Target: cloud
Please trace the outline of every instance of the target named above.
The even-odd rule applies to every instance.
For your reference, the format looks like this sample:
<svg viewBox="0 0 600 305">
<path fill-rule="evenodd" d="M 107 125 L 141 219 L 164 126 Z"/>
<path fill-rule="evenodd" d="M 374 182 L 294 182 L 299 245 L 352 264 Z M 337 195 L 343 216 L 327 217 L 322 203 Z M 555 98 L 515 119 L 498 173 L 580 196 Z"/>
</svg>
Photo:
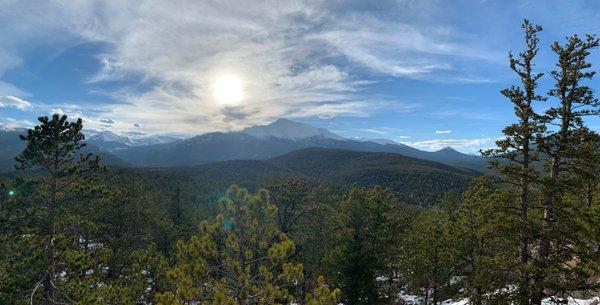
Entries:
<svg viewBox="0 0 600 305">
<path fill-rule="evenodd" d="M 408 139 L 412 137 L 409 136 L 398 136 L 397 139 Z"/>
<path fill-rule="evenodd" d="M 114 1 L 95 3 L 73 1 L 47 3 L 31 14 L 26 3 L 12 2 L 7 10 L 22 18 L 0 14 L 8 22 L 22 25 L 11 37 L 18 36 L 15 46 L 35 43 L 40 44 L 52 37 L 59 37 L 54 43 L 92 42 L 109 45 L 97 58 L 101 68 L 87 82 L 96 83 L 127 79 L 132 84 L 109 93 L 119 104 L 107 106 L 102 115 L 109 115 L 119 122 L 140 122 L 151 132 L 168 130 L 182 132 L 200 132 L 209 129 L 236 129 L 250 124 L 263 123 L 282 116 L 301 117 L 369 116 L 383 109 L 377 106 L 381 101 L 361 94 L 361 90 L 371 82 L 358 74 L 363 69 L 388 76 L 435 80 L 444 77 L 457 80 L 475 77 L 455 69 L 455 57 L 486 61 L 490 54 L 452 28 L 441 26 L 426 26 L 396 21 L 385 11 L 353 9 L 343 4 L 335 5 L 328 2 L 258 2 L 250 6 L 244 1 L 179 1 L 177 6 L 160 1 Z M 212 81 L 222 74 L 235 74 L 244 81 L 244 109 L 235 113 L 223 108 L 212 97 Z M 7 48 L 6 67 L 17 65 L 20 59 Z M 394 7 L 399 10 L 427 11 L 427 6 Z M 192 126 L 176 122 L 198 122 Z M 388 101 L 401 106 L 402 102 Z"/>
<path fill-rule="evenodd" d="M 142 125 L 138 123 L 134 123 L 133 126 L 136 128 L 141 128 L 142 126 Z"/>
<path fill-rule="evenodd" d="M 374 127 L 370 128 L 355 128 L 352 130 L 371 133 L 379 135 L 388 135 L 392 133 L 400 131 L 400 129 L 391 127 Z"/>
<path fill-rule="evenodd" d="M 108 124 L 114 124 L 116 123 L 113 119 L 107 118 L 109 119 L 100 119 L 100 122 Z"/>
<path fill-rule="evenodd" d="M 29 102 L 14 96 L 0 96 L 0 108 L 9 107 L 18 109 L 23 111 L 28 110 L 32 108 L 32 104 Z"/>
<path fill-rule="evenodd" d="M 99 113 L 89 113 L 87 109 L 78 110 L 95 123 L 108 116 L 118 122 L 114 127 L 127 131 L 135 123 L 143 125 L 149 134 L 170 131 L 189 134 L 213 130 L 229 130 L 267 122 L 279 117 L 309 117 L 330 118 L 338 116 L 366 117 L 391 109 L 395 111 L 413 111 L 406 103 L 365 94 L 363 90 L 378 77 L 405 78 L 444 82 L 465 82 L 488 81 L 487 77 L 478 74 L 479 68 L 469 72 L 460 67 L 463 61 L 474 63 L 487 62 L 496 55 L 482 46 L 481 41 L 456 29 L 438 22 L 429 24 L 399 17 L 427 14 L 432 10 L 428 3 L 390 4 L 390 9 L 376 9 L 377 5 L 366 6 L 326 1 L 258 1 L 250 5 L 244 0 L 206 1 L 178 0 L 176 5 L 159 0 L 51 1 L 41 3 L 26 1 L 7 2 L 5 10 L 0 11 L 0 36 L 14 38 L 0 47 L 0 78 L 5 70 L 21 64 L 20 50 L 51 43 L 57 49 L 85 43 L 103 45 L 101 54 L 96 54 L 100 69 L 87 79 L 88 84 L 106 84 L 124 80 L 117 89 L 104 89 L 116 103 L 102 106 Z M 216 102 L 212 95 L 213 80 L 223 74 L 233 74 L 242 79 L 244 87 L 244 107 L 232 112 Z M 30 10 L 34 3 L 38 9 Z"/>
<path fill-rule="evenodd" d="M 74 120 L 78 118 L 80 118 L 84 121 L 91 121 L 88 117 L 84 115 L 81 108 L 77 106 L 73 105 L 61 105 L 60 108 L 51 108 L 48 112 L 49 115 L 59 114 L 60 115 L 67 115 L 67 116 L 70 120 Z"/>
<path fill-rule="evenodd" d="M 10 129 L 8 130 L 23 128 L 29 128 L 35 125 L 36 124 L 28 120 L 21 120 L 10 118 L 0 118 L 0 129 Z"/>
<path fill-rule="evenodd" d="M 423 141 L 407 142 L 401 142 L 404 144 L 420 149 L 428 151 L 436 151 L 442 149 L 446 147 L 450 147 L 459 151 L 466 153 L 478 154 L 480 149 L 485 149 L 494 147 L 496 139 L 492 138 L 477 138 L 473 139 L 436 139 Z"/>
<path fill-rule="evenodd" d="M 452 133 L 452 130 L 436 130 L 435 133 L 438 134 L 448 134 Z"/>
</svg>

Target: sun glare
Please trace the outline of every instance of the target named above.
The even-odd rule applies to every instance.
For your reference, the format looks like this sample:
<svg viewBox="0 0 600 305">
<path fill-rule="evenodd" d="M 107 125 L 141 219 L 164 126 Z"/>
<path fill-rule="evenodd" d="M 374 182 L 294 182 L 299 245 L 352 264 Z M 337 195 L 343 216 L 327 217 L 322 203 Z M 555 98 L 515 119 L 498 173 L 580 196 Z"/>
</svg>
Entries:
<svg viewBox="0 0 600 305">
<path fill-rule="evenodd" d="M 214 86 L 214 90 L 213 95 L 219 104 L 232 106 L 237 105 L 241 102 L 242 98 L 242 83 L 239 78 L 230 75 L 226 75 L 220 77 L 215 80 Z"/>
</svg>

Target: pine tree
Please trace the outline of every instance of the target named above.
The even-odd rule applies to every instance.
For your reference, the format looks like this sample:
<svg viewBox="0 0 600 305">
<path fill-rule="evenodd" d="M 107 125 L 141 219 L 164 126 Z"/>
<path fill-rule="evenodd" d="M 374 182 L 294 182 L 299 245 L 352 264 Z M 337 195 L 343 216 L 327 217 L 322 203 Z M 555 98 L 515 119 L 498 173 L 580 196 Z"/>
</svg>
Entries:
<svg viewBox="0 0 600 305">
<path fill-rule="evenodd" d="M 598 192 L 600 181 L 600 135 L 587 129 L 583 129 L 578 132 L 579 146 L 573 161 L 572 168 L 573 175 L 570 177 L 568 183 L 573 193 L 579 196 L 584 201 L 586 206 L 591 207 Z"/>
<path fill-rule="evenodd" d="M 451 240 L 448 235 L 449 215 L 440 209 L 429 209 L 421 212 L 413 222 L 407 234 L 406 240 L 403 250 L 403 257 L 404 269 L 406 276 L 407 288 L 411 291 L 417 292 L 423 296 L 423 304 L 428 305 L 437 305 L 443 300 L 441 291 L 449 282 L 454 264 L 453 260 Z"/>
<path fill-rule="evenodd" d="M 536 259 L 537 271 L 535 278 L 535 290 L 532 299 L 533 304 L 540 304 L 547 293 L 546 289 L 553 285 L 548 281 L 548 272 L 564 262 L 564 259 L 572 259 L 568 255 L 562 256 L 566 250 L 558 240 L 556 221 L 561 212 L 557 210 L 565 184 L 565 179 L 572 170 L 572 161 L 576 159 L 578 150 L 580 146 L 580 131 L 586 129 L 583 117 L 589 115 L 596 115 L 600 113 L 598 108 L 600 104 L 593 94 L 593 90 L 583 82 L 593 78 L 595 72 L 589 70 L 592 65 L 586 61 L 591 49 L 599 47 L 599 40 L 594 36 L 588 35 L 583 39 L 576 35 L 567 38 L 565 45 L 555 42 L 552 46 L 552 50 L 558 57 L 557 68 L 549 73 L 555 81 L 554 88 L 549 91 L 549 96 L 559 101 L 558 105 L 549 109 L 546 113 L 544 120 L 547 125 L 555 126 L 539 143 L 540 147 L 548 157 L 546 166 L 547 176 L 543 181 L 545 197 L 543 204 L 543 229 Z M 562 260 L 554 260 L 560 256 L 566 257 Z"/>
<path fill-rule="evenodd" d="M 470 303 L 475 305 L 490 304 L 509 304 L 520 301 L 520 294 L 515 298 L 512 294 L 512 290 L 505 289 L 513 284 L 513 270 L 518 270 L 521 261 L 514 255 L 519 252 L 521 239 L 519 235 L 520 223 L 520 216 L 509 209 L 520 195 L 512 189 L 501 188 L 491 177 L 482 177 L 474 181 L 469 189 L 464 193 L 463 200 L 449 226 L 450 244 L 446 251 L 456 256 L 449 261 L 455 262 L 453 273 L 459 280 L 457 290 L 461 298 L 468 297 Z"/>
<path fill-rule="evenodd" d="M 39 117 L 40 125 L 28 130 L 27 135 L 20 138 L 27 142 L 26 149 L 16 158 L 19 170 L 29 170 L 33 173 L 30 178 L 34 184 L 29 194 L 21 193 L 11 216 L 13 243 L 11 248 L 19 263 L 13 271 L 19 272 L 19 268 L 29 266 L 27 273 L 22 275 L 35 282 L 29 293 L 28 299 L 33 302 L 39 299 L 40 292 L 44 304 L 53 305 L 72 300 L 75 295 L 85 300 L 85 292 L 94 281 L 100 267 L 97 262 L 103 258 L 106 254 L 103 248 L 95 245 L 86 235 L 94 230 L 94 225 L 82 217 L 81 210 L 85 209 L 78 203 L 76 197 L 83 198 L 88 194 L 93 174 L 101 170 L 98 157 L 80 154 L 80 150 L 85 146 L 81 118 L 74 122 L 67 121 L 67 117 L 56 114 L 51 117 Z M 28 258 L 23 251 L 30 251 Z"/>
<path fill-rule="evenodd" d="M 519 202 L 520 228 L 519 233 L 521 241 L 519 258 L 522 272 L 518 287 L 520 298 L 519 303 L 524 305 L 529 303 L 530 295 L 530 279 L 527 271 L 531 262 L 530 255 L 534 233 L 532 229 L 529 213 L 531 206 L 530 201 L 532 184 L 536 183 L 539 178 L 539 174 L 534 167 L 534 163 L 539 160 L 539 155 L 535 146 L 535 141 L 544 130 L 544 126 L 541 121 L 541 116 L 534 111 L 533 103 L 546 100 L 535 92 L 539 81 L 543 74 L 533 72 L 534 65 L 533 61 L 538 52 L 538 41 L 537 34 L 542 30 L 541 26 L 531 24 L 528 20 L 524 20 L 522 27 L 525 33 L 526 50 L 522 52 L 516 57 L 509 52 L 509 66 L 520 78 L 522 87 L 516 86 L 503 90 L 502 94 L 509 99 L 514 106 L 514 112 L 518 122 L 510 125 L 502 130 L 505 138 L 495 142 L 498 148 L 487 151 L 483 154 L 492 159 L 490 164 L 502 174 L 503 182 L 508 183 L 518 188 L 520 193 Z"/>
<path fill-rule="evenodd" d="M 234 186 L 229 189 L 222 201 L 222 211 L 215 220 L 202 222 L 200 233 L 192 238 L 188 243 L 179 242 L 177 246 L 177 265 L 167 273 L 172 282 L 176 290 L 157 294 L 156 299 L 157 304 L 247 304 L 285 304 L 302 301 L 302 296 L 297 296 L 297 290 L 304 279 L 303 268 L 301 264 L 290 262 L 290 258 L 295 249 L 293 241 L 280 231 L 275 220 L 276 207 L 268 202 L 268 193 L 262 189 L 255 195 L 251 195 L 245 190 Z M 316 299 L 307 298 L 307 304 L 331 304 L 339 292 L 318 290 Z"/>
<path fill-rule="evenodd" d="M 399 213 L 399 206 L 393 195 L 389 190 L 378 187 L 366 190 L 357 187 L 353 187 L 348 190 L 339 207 L 337 218 L 339 219 L 338 228 L 334 236 L 335 244 L 329 253 L 332 272 L 337 272 L 336 283 L 341 286 L 343 304 L 377 304 L 385 302 L 387 297 L 395 295 L 392 291 L 395 287 L 383 286 L 387 283 L 380 280 L 387 278 L 387 282 L 396 280 L 393 273 L 396 263 L 397 247 L 404 222 Z M 390 293 L 381 293 L 385 290 Z"/>
<path fill-rule="evenodd" d="M 339 206 L 341 201 L 338 195 L 336 195 L 329 185 L 321 185 L 312 191 L 308 196 L 302 207 L 302 216 L 298 218 L 298 222 L 291 235 L 296 245 L 296 253 L 293 257 L 304 265 L 305 274 L 307 278 L 316 278 L 320 275 L 325 275 L 332 280 L 338 275 L 339 268 L 336 251 L 332 250 L 339 246 L 337 239 L 337 233 L 340 227 L 342 227 Z M 302 290 L 306 292 L 314 288 L 314 281 L 305 281 Z"/>
<path fill-rule="evenodd" d="M 310 191 L 308 184 L 305 180 L 297 179 L 288 179 L 267 184 L 263 187 L 269 192 L 270 201 L 277 207 L 277 219 L 280 230 L 286 234 L 290 234 L 295 228 L 305 208 L 303 205 L 305 204 Z"/>
</svg>

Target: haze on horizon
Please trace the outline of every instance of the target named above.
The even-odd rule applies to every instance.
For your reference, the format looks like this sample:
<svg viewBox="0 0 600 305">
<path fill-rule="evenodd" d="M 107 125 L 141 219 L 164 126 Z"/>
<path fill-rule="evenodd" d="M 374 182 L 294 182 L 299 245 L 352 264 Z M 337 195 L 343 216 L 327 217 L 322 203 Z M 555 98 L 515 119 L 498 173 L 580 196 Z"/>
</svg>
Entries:
<svg viewBox="0 0 600 305">
<path fill-rule="evenodd" d="M 314 1 L 175 1 L 51 1 L 45 2 L 0 0 L 0 117 L 0 127 L 28 127 L 34 125 L 36 117 L 57 112 L 83 118 L 86 128 L 131 136 L 162 134 L 187 136 L 214 131 L 238 130 L 249 126 L 266 124 L 283 117 L 327 129 L 342 136 L 391 139 L 425 150 L 436 150 L 448 146 L 469 154 L 493 145 L 503 127 L 512 121 L 512 107 L 498 91 L 517 82 L 507 65 L 508 51 L 520 52 L 522 45 L 521 20 L 526 17 L 543 26 L 537 70 L 542 73 L 551 70 L 554 59 L 549 45 L 569 34 L 600 33 L 600 3 L 593 1 L 467 1 L 447 3 L 436 1 Z M 552 81 L 546 75 L 541 82 L 540 92 L 546 92 Z M 594 52 L 589 59 L 597 67 L 600 63 L 600 56 Z M 598 118 L 587 123 L 594 130 L 600 130 Z M 593 80 L 591 86 L 598 89 L 599 80 Z"/>
</svg>

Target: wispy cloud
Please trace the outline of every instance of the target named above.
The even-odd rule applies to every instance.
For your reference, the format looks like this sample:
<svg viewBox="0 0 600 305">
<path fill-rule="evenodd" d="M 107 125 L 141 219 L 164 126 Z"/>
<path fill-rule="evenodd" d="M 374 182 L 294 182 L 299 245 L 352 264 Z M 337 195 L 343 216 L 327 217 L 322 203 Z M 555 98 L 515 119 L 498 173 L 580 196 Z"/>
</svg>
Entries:
<svg viewBox="0 0 600 305">
<path fill-rule="evenodd" d="M 215 1 L 178 0 L 176 5 L 162 1 L 149 0 L 135 1 L 110 0 L 99 2 L 76 1 L 35 3 L 11 2 L 0 13 L 0 33 L 16 38 L 8 45 L 0 46 L 0 78 L 6 69 L 21 64 L 18 49 L 40 45 L 51 40 L 54 44 L 70 46 L 76 43 L 96 43 L 108 46 L 96 57 L 101 68 L 86 79 L 89 84 L 103 84 L 127 79 L 119 88 L 105 89 L 116 104 L 95 106 L 99 111 L 91 112 L 83 106 L 77 111 L 101 129 L 102 120 L 109 117 L 117 123 L 110 127 L 130 132 L 136 122 L 148 133 L 170 132 L 195 133 L 216 129 L 229 130 L 266 122 L 278 117 L 310 117 L 329 118 L 337 116 L 365 117 L 384 111 L 412 111 L 413 107 L 394 98 L 384 99 L 361 93 L 372 82 L 371 75 L 448 82 L 473 82 L 485 77 L 456 67 L 461 60 L 488 61 L 495 54 L 451 26 L 414 24 L 396 19 L 386 11 L 352 9 L 351 5 L 319 1 L 296 2 L 258 1 L 251 4 L 241 0 Z M 212 84 L 216 77 L 231 73 L 242 79 L 244 88 L 244 103 L 234 111 L 219 105 L 212 95 Z M 397 7 L 398 11 L 428 11 L 427 4 Z"/>
<path fill-rule="evenodd" d="M 32 104 L 31 103 L 20 98 L 15 96 L 0 96 L 0 108 L 8 107 L 15 108 L 21 110 L 28 110 L 32 108 Z"/>
<path fill-rule="evenodd" d="M 354 128 L 353 130 L 357 131 L 370 133 L 380 135 L 388 135 L 399 132 L 401 130 L 400 129 L 392 127 L 372 127 L 370 128 Z"/>
<path fill-rule="evenodd" d="M 448 134 L 452 133 L 452 130 L 436 130 L 435 133 L 438 134 Z"/>
<path fill-rule="evenodd" d="M 468 58 L 476 60 L 492 60 L 495 54 L 482 49 L 475 41 L 467 41 L 456 31 L 450 27 L 434 27 L 421 24 L 417 27 L 410 24 L 380 19 L 368 13 L 353 12 L 342 17 L 329 29 L 308 37 L 326 43 L 329 48 L 350 61 L 364 66 L 376 72 L 398 77 L 403 77 L 419 79 L 425 77 L 446 82 L 486 82 L 490 80 L 474 76 L 458 73 L 454 65 L 454 58 Z M 440 79 L 438 75 L 440 71 L 445 71 L 444 79 Z M 357 23 L 363 25 L 357 29 Z M 448 75 L 448 71 L 453 71 L 452 75 Z"/>
<path fill-rule="evenodd" d="M 476 138 L 474 139 L 435 139 L 423 141 L 416 141 L 414 142 L 404 141 L 401 143 L 420 149 L 430 151 L 436 151 L 442 149 L 446 147 L 451 147 L 459 151 L 466 153 L 478 154 L 479 150 L 482 149 L 491 148 L 495 146 L 495 138 Z"/>
<path fill-rule="evenodd" d="M 12 118 L 0 118 L 0 128 L 12 129 L 21 128 L 28 128 L 34 126 L 35 124 L 34 122 L 27 120 L 20 120 Z"/>
</svg>

